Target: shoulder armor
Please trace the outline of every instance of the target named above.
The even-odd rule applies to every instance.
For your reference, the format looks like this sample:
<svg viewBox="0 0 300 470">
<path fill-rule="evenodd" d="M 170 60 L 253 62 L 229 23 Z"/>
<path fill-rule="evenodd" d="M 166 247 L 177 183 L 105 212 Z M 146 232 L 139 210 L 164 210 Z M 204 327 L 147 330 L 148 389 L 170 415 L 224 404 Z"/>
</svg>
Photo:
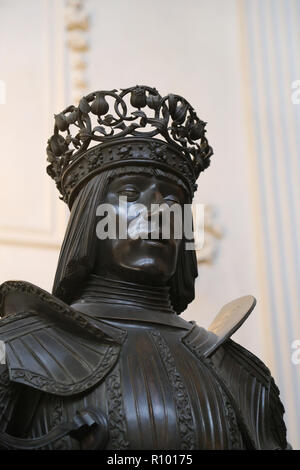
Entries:
<svg viewBox="0 0 300 470">
<path fill-rule="evenodd" d="M 32 284 L 22 281 L 8 281 L 0 286 L 1 305 L 0 310 L 1 317 L 0 324 L 0 340 L 5 341 L 6 351 L 6 361 L 9 372 L 10 380 L 30 386 L 41 391 L 63 396 L 72 395 L 88 389 L 103 379 L 112 368 L 117 360 L 121 345 L 125 338 L 126 334 L 123 330 L 110 326 L 104 322 L 96 322 L 77 311 L 47 292 Z"/>
<path fill-rule="evenodd" d="M 230 339 L 228 339 L 216 353 L 212 356 L 212 360 L 215 366 L 229 388 L 232 392 L 240 409 L 243 413 L 245 420 L 252 431 L 258 449 L 285 449 L 287 446 L 286 435 L 286 428 L 283 417 L 285 411 L 282 403 L 280 397 L 279 389 L 275 384 L 270 371 L 263 362 L 252 353 Z"/>
<path fill-rule="evenodd" d="M 0 432 L 5 431 L 8 425 L 12 415 L 14 407 L 18 397 L 18 391 L 12 382 L 10 381 L 8 369 L 6 365 L 0 364 Z"/>
<path fill-rule="evenodd" d="M 249 351 L 229 338 L 242 324 L 254 308 L 256 301 L 251 295 L 236 300 L 224 306 L 207 331 L 195 324 L 192 329 L 182 339 L 183 343 L 200 359 L 208 359 L 225 384 L 232 396 L 255 443 L 255 449 L 287 449 L 286 428 L 283 418 L 284 408 L 280 400 L 279 391 L 271 375 L 270 371 L 262 361 Z"/>
<path fill-rule="evenodd" d="M 210 357 L 221 345 L 228 338 L 241 326 L 248 317 L 256 305 L 256 299 L 252 296 L 248 295 L 234 300 L 223 306 L 208 330 L 198 326 L 193 321 L 194 325 L 193 327 L 183 338 L 183 343 L 187 346 L 199 357 Z"/>
</svg>

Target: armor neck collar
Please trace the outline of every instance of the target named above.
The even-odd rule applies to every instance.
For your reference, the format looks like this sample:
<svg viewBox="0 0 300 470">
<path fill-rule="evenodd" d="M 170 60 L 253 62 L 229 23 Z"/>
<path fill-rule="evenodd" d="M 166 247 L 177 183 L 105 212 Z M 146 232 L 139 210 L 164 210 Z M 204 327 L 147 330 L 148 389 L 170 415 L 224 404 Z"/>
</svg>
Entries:
<svg viewBox="0 0 300 470">
<path fill-rule="evenodd" d="M 109 304 L 112 306 L 120 306 L 138 308 L 157 311 L 165 313 L 175 314 L 171 304 L 168 286 L 161 287 L 155 286 L 149 286 L 113 279 L 91 274 L 85 284 L 79 298 L 73 303 L 94 303 Z"/>
</svg>

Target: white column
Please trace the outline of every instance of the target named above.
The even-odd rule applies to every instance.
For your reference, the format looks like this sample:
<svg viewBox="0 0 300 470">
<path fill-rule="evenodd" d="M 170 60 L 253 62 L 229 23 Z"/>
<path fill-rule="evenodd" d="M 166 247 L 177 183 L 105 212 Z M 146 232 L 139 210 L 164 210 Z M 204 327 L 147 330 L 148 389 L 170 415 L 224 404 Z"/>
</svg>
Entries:
<svg viewBox="0 0 300 470">
<path fill-rule="evenodd" d="M 293 81 L 300 78 L 300 59 L 298 50 L 300 26 L 300 4 L 298 0 L 245 0 L 239 2 L 241 15 L 245 94 L 248 103 L 247 112 L 249 132 L 249 167 L 252 177 L 254 217 L 256 221 L 257 259 L 258 276 L 260 280 L 261 296 L 264 301 L 263 319 L 265 335 L 265 350 L 287 411 L 286 421 L 289 438 L 295 448 L 300 448 L 300 409 L 299 405 L 300 387 L 300 366 L 292 363 L 292 344 L 295 339 L 300 339 L 300 213 L 297 204 L 300 200 L 300 107 L 293 104 L 291 98 Z"/>
</svg>

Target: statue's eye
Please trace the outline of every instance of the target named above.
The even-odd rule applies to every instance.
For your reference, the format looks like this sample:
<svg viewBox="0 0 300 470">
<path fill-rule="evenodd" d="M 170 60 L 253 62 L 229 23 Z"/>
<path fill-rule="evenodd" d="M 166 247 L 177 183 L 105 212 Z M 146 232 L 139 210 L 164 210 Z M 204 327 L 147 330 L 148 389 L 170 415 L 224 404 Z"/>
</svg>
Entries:
<svg viewBox="0 0 300 470">
<path fill-rule="evenodd" d="M 179 198 L 176 198 L 178 197 L 171 195 L 169 195 L 164 197 L 164 201 L 169 205 L 178 204 L 180 204 L 180 202 Z"/>
<path fill-rule="evenodd" d="M 139 191 L 133 188 L 124 188 L 118 191 L 118 193 L 119 196 L 127 197 L 127 200 L 131 201 L 136 200 L 139 196 Z"/>
</svg>

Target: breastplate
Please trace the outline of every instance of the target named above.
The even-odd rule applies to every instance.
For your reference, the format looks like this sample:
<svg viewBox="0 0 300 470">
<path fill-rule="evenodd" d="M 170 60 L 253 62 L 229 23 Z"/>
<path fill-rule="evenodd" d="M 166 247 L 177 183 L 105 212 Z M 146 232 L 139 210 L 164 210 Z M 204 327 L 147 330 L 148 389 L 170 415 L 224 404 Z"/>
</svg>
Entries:
<svg viewBox="0 0 300 470">
<path fill-rule="evenodd" d="M 127 338 L 121 349 L 119 360 L 103 382 L 86 392 L 70 397 L 59 397 L 48 394 L 43 394 L 33 421 L 31 437 L 37 437 L 46 432 L 61 421 L 71 419 L 78 409 L 92 406 L 101 411 L 106 417 L 109 430 L 109 440 L 105 449 L 169 449 L 183 450 L 200 449 L 243 449 L 242 438 L 231 402 L 221 384 L 212 372 L 208 361 L 198 359 L 181 341 L 186 331 L 179 328 L 163 325 L 114 322 L 112 324 L 127 330 Z M 65 437 L 50 448 L 78 448 L 78 443 L 69 437 Z"/>
</svg>

